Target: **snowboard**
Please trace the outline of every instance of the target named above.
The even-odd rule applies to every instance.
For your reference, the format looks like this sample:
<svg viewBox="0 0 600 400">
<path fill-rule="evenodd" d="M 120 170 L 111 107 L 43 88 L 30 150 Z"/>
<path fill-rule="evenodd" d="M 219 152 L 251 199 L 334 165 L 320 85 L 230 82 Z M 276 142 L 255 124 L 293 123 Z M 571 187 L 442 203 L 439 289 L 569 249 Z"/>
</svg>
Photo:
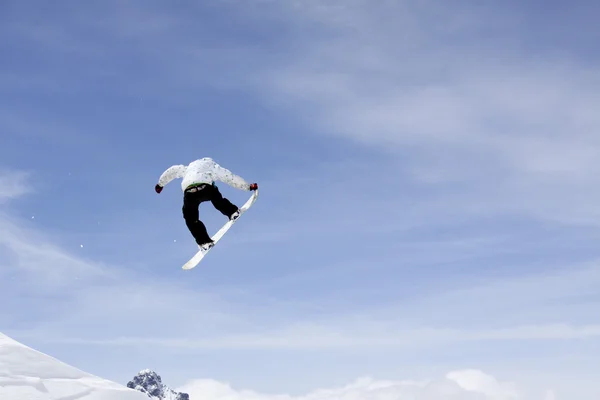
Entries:
<svg viewBox="0 0 600 400">
<path fill-rule="evenodd" d="M 256 200 L 258 196 L 258 188 L 240 209 L 240 215 L 233 221 L 229 220 L 210 238 L 215 242 L 212 246 L 207 249 L 204 249 L 199 246 L 199 251 L 187 262 L 183 265 L 182 270 L 189 270 L 195 268 L 203 259 L 210 250 L 216 246 L 218 242 L 232 226 L 236 222 L 240 219 L 243 214 L 253 205 Z"/>
</svg>

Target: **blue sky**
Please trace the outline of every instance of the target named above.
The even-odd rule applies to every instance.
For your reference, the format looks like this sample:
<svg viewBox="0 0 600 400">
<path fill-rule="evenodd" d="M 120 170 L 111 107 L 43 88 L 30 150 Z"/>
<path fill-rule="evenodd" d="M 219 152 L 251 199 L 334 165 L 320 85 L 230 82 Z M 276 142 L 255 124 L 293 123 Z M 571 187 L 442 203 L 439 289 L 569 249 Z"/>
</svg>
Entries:
<svg viewBox="0 0 600 400">
<path fill-rule="evenodd" d="M 0 226 L 0 332 L 85 370 L 124 383 L 142 368 L 155 368 L 172 386 L 208 377 L 258 391 L 294 394 L 348 383 L 360 375 L 389 380 L 439 377 L 452 370 L 473 368 L 536 390 L 582 396 L 600 393 L 593 371 L 598 369 L 600 270 L 598 263 L 600 113 L 597 4 L 583 1 L 568 7 L 558 2 L 382 2 L 376 5 L 362 0 L 323 2 L 227 1 L 176 4 L 108 1 L 96 2 L 4 2 L 0 14 Z M 194 244 L 181 217 L 181 191 L 177 180 L 158 196 L 152 189 L 164 168 L 208 156 L 261 188 L 260 198 L 195 271 L 185 273 L 179 267 L 194 253 Z M 212 232 L 224 222 L 222 215 L 205 204 L 200 214 Z M 221 185 L 224 195 L 241 205 L 249 194 Z"/>
</svg>

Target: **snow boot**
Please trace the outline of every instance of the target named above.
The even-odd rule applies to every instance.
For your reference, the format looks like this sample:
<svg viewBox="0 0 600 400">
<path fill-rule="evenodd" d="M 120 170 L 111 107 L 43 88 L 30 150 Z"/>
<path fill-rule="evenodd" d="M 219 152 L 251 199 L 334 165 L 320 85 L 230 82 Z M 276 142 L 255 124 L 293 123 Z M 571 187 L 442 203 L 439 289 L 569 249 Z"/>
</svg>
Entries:
<svg viewBox="0 0 600 400">
<path fill-rule="evenodd" d="M 237 217 L 238 219 L 240 215 L 240 211 L 239 209 L 233 213 L 229 218 L 230 221 L 233 221 L 237 219 Z"/>
</svg>

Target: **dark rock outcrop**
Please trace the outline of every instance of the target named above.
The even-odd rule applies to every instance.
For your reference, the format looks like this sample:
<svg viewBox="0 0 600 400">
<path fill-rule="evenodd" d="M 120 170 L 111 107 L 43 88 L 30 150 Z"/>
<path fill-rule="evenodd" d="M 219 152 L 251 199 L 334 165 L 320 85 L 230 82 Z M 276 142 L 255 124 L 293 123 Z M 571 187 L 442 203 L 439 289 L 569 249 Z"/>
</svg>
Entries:
<svg viewBox="0 0 600 400">
<path fill-rule="evenodd" d="M 189 400 L 189 395 L 185 393 L 176 392 L 164 384 L 163 384 L 160 376 L 156 372 L 146 369 L 139 372 L 132 380 L 127 383 L 127 387 L 137 390 L 148 395 L 151 400 Z"/>
</svg>

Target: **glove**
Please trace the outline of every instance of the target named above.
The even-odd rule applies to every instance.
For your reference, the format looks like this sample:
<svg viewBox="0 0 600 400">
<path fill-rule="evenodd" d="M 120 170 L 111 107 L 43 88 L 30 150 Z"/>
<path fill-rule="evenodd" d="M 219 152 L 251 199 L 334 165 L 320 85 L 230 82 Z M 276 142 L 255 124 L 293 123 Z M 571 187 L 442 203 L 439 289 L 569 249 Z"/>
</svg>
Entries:
<svg viewBox="0 0 600 400">
<path fill-rule="evenodd" d="M 249 189 L 252 191 L 254 191 L 258 189 L 258 185 L 257 183 L 253 183 L 249 185 Z"/>
<path fill-rule="evenodd" d="M 156 184 L 155 189 L 156 193 L 161 193 L 161 192 L 163 188 L 163 187 L 158 184 Z"/>
</svg>

